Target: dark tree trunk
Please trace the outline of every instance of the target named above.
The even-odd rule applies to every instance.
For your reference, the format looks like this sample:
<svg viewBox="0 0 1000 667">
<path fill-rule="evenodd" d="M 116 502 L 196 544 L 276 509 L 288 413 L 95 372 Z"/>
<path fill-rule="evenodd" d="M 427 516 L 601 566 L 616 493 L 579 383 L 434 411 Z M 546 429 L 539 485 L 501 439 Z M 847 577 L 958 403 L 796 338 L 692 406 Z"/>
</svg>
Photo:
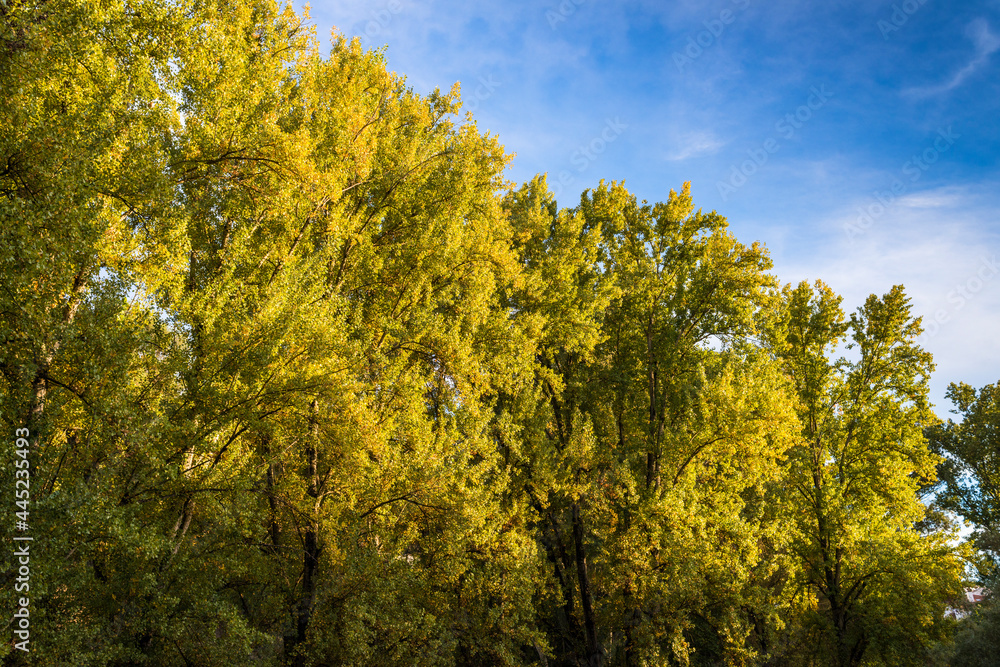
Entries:
<svg viewBox="0 0 1000 667">
<path fill-rule="evenodd" d="M 315 604 L 318 563 L 321 549 L 318 540 L 320 493 L 320 484 L 318 458 L 318 406 L 315 400 L 311 403 L 311 433 L 305 453 L 309 483 L 307 493 L 312 502 L 308 519 L 303 535 L 303 578 L 302 589 L 295 612 L 296 622 L 296 633 L 288 654 L 305 641 L 312 612 Z M 293 664 L 297 667 L 305 665 L 305 656 L 300 654 L 295 656 Z"/>
<path fill-rule="evenodd" d="M 597 637 L 592 597 L 583 538 L 583 528 L 578 503 L 574 503 L 572 507 L 573 528 L 576 556 L 576 563 L 580 589 L 581 605 L 583 611 L 587 648 L 587 664 L 591 667 L 601 667 L 603 663 L 603 656 Z"/>
</svg>

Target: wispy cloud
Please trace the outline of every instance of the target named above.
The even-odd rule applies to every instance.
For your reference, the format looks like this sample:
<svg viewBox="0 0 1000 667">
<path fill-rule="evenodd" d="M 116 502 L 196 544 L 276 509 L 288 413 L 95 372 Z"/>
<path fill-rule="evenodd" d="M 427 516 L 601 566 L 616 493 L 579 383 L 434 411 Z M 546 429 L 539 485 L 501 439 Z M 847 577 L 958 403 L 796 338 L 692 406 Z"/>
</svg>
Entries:
<svg viewBox="0 0 1000 667">
<path fill-rule="evenodd" d="M 690 158 L 714 154 L 720 148 L 726 144 L 709 131 L 695 131 L 681 134 L 674 140 L 676 147 L 665 155 L 666 161 L 681 161 Z"/>
<path fill-rule="evenodd" d="M 957 188 L 943 188 L 934 191 L 915 193 L 900 197 L 897 203 L 901 206 L 920 209 L 933 208 L 943 208 L 952 207 L 963 202 L 962 197 Z"/>
<path fill-rule="evenodd" d="M 907 94 L 916 97 L 930 97 L 948 92 L 960 86 L 966 79 L 987 62 L 992 54 L 1000 48 L 1000 38 L 991 31 L 989 26 L 985 19 L 980 18 L 971 22 L 967 28 L 966 32 L 975 46 L 975 55 L 972 60 L 954 74 L 946 82 L 937 85 L 913 88 L 906 91 Z"/>
</svg>

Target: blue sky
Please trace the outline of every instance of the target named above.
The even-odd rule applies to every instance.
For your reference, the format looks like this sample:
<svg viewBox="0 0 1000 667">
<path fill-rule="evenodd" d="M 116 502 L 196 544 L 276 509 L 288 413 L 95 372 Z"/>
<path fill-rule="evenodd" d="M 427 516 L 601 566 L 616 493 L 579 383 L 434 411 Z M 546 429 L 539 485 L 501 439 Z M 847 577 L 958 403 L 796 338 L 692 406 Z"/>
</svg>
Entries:
<svg viewBox="0 0 1000 667">
<path fill-rule="evenodd" d="M 575 205 L 582 190 L 604 180 L 622 180 L 641 200 L 658 201 L 690 179 L 696 206 L 724 214 L 741 242 L 763 241 L 771 251 L 777 277 L 786 282 L 822 279 L 843 296 L 845 310 L 855 310 L 870 293 L 884 294 L 894 284 L 904 284 L 928 330 L 921 341 L 938 362 L 931 393 L 941 416 L 949 414 L 944 389 L 953 380 L 980 387 L 1000 379 L 1000 0 L 959 1 L 929 0 L 884 1 L 732 0 L 598 3 L 594 0 L 480 2 L 375 0 L 312 3 L 311 16 L 322 37 L 334 27 L 371 48 L 386 47 L 387 62 L 419 93 L 459 83 L 480 129 L 496 133 L 514 159 L 507 178 L 519 183 L 545 171 L 562 205 Z"/>
</svg>

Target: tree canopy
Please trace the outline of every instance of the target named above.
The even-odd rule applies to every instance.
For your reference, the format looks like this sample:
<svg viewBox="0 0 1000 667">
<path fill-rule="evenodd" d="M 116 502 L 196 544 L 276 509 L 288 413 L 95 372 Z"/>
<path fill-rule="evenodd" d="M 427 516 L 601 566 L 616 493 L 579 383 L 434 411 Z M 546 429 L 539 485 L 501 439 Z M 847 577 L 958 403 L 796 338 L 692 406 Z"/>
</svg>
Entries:
<svg viewBox="0 0 1000 667">
<path fill-rule="evenodd" d="M 995 395 L 959 385 L 952 392 L 967 420 L 939 426 L 927 399 L 932 357 L 914 342 L 921 329 L 901 285 L 870 299 L 848 319 L 826 284 L 781 285 L 764 246 L 735 239 L 724 216 L 695 208 L 690 182 L 655 203 L 640 201 L 619 181 L 599 181 L 570 206 L 559 206 L 542 175 L 517 187 L 503 178 L 510 155 L 463 110 L 459 88 L 420 95 L 357 40 L 336 33 L 326 54 L 305 17 L 276 2 L 11 0 L 0 3 L 0 336 L 0 415 L 12 442 L 26 429 L 28 446 L 0 453 L 5 510 L 23 513 L 31 534 L 30 645 L 0 645 L 4 665 L 930 665 L 955 629 L 944 608 L 962 594 L 963 560 L 951 527 L 929 519 L 920 494 L 942 474 L 942 506 L 978 522 L 980 544 L 996 532 Z M 9 548 L 0 558 L 3 608 L 16 609 L 18 561 Z M 30 470 L 30 502 L 19 503 L 12 489 Z"/>
</svg>

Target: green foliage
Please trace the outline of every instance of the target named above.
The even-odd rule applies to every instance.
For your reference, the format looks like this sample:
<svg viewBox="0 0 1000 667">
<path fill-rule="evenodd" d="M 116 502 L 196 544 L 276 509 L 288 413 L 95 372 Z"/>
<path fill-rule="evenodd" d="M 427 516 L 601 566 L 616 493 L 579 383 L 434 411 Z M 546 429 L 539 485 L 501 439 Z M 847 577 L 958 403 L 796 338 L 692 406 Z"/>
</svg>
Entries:
<svg viewBox="0 0 1000 667">
<path fill-rule="evenodd" d="M 660 203 L 639 202 L 620 183 L 603 183 L 560 210 L 541 176 L 514 190 L 502 177 L 509 157 L 497 140 L 461 118 L 458 90 L 418 95 L 374 53 L 337 34 L 325 56 L 304 17 L 276 2 L 22 0 L 0 6 L 0 336 L 0 420 L 30 432 L 32 665 L 507 665 L 916 664 L 948 629 L 942 605 L 955 592 L 959 563 L 944 533 L 916 528 L 925 517 L 918 496 L 941 460 L 927 450 L 921 431 L 933 421 L 925 395 L 931 357 L 911 343 L 918 331 L 901 288 L 870 301 L 847 322 L 827 287 L 778 290 L 765 248 L 737 242 L 722 215 L 695 210 L 689 184 Z M 1 604 L 13 608 L 15 562 L 3 554 Z M 858 361 L 829 361 L 831 350 L 850 332 Z M 14 488 L 15 454 L 0 453 L 2 488 Z M 3 644 L 4 664 L 26 664 L 27 657 Z M 950 425 L 947 442 L 979 441 Z"/>
<path fill-rule="evenodd" d="M 977 550 L 978 557 L 976 563 L 980 580 L 992 586 L 996 585 L 1000 571 L 1000 465 L 996 455 L 1000 448 L 1000 385 L 988 385 L 978 391 L 963 382 L 949 385 L 948 395 L 962 419 L 957 423 L 951 420 L 928 428 L 927 434 L 933 450 L 941 456 L 938 475 L 941 483 L 936 502 L 944 509 L 959 515 L 974 526 L 972 541 Z"/>
<path fill-rule="evenodd" d="M 938 459 L 928 450 L 921 428 L 935 420 L 927 401 L 927 383 L 932 366 L 931 356 L 913 343 L 920 331 L 919 322 L 910 317 L 909 302 L 899 285 L 881 298 L 873 296 L 846 322 L 834 293 L 819 281 L 814 288 L 805 283 L 783 291 L 783 305 L 774 317 L 767 343 L 796 386 L 802 442 L 791 451 L 788 481 L 796 536 L 789 548 L 801 566 L 795 580 L 805 611 L 805 620 L 818 631 L 802 635 L 803 649 L 790 648 L 798 661 L 811 653 L 822 664 L 922 664 L 934 642 L 947 636 L 944 601 L 960 594 L 960 564 L 947 541 L 955 536 L 947 532 L 924 532 L 918 529 L 926 510 L 917 493 L 931 479 Z M 853 357 L 830 361 L 829 356 L 845 336 L 850 336 L 845 351 Z"/>
<path fill-rule="evenodd" d="M 979 603 L 959 623 L 953 645 L 945 647 L 942 653 L 948 665 L 967 667 L 997 667 L 1000 663 L 1000 655 L 997 651 L 997 639 L 1000 635 L 1000 607 L 997 606 L 995 598 L 990 598 Z"/>
</svg>

